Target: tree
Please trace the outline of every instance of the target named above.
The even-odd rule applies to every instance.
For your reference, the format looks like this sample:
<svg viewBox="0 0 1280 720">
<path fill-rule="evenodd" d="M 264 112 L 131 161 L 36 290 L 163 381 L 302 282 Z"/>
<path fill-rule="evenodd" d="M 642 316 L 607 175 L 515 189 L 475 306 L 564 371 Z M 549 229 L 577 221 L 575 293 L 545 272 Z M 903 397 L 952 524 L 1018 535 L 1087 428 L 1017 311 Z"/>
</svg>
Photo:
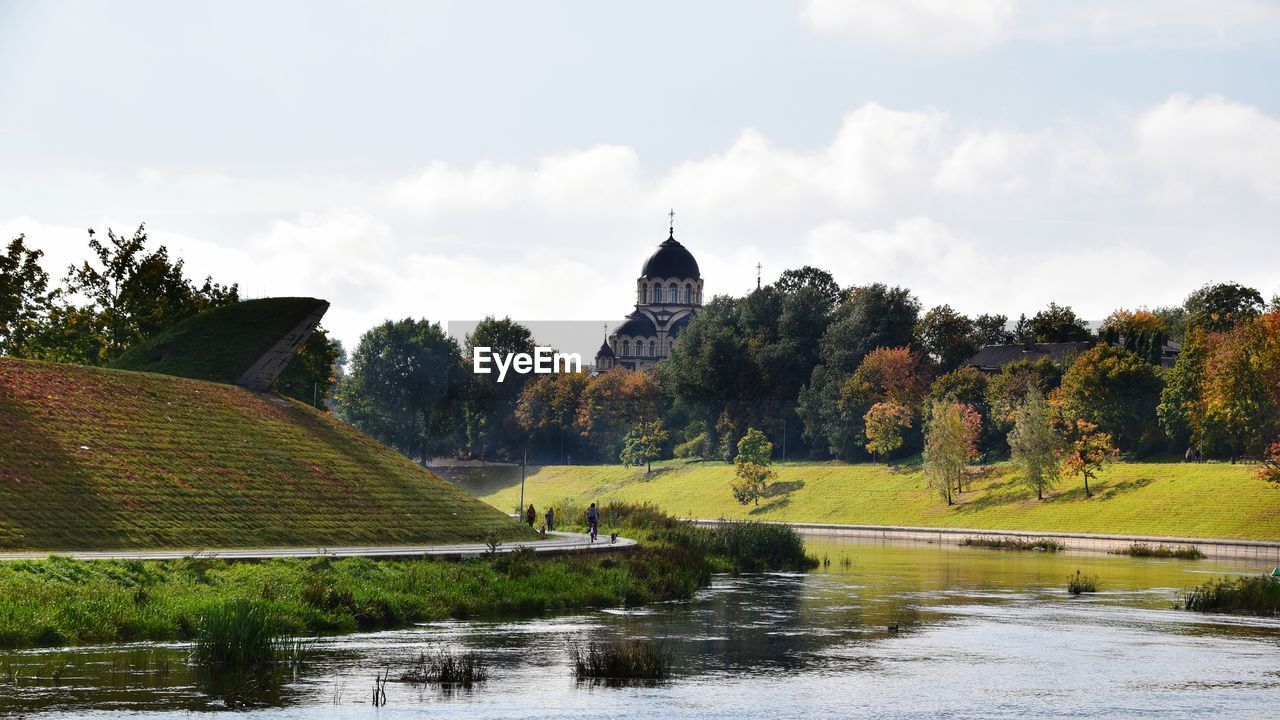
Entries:
<svg viewBox="0 0 1280 720">
<path fill-rule="evenodd" d="M 651 372 L 615 369 L 590 379 L 582 393 L 574 426 L 598 458 L 606 460 L 619 456 L 627 432 L 638 423 L 658 416 L 657 407 L 661 392 L 659 382 Z"/>
<path fill-rule="evenodd" d="M 806 287 L 817 292 L 819 296 L 826 300 L 829 306 L 833 306 L 838 303 L 841 295 L 841 290 L 831 274 L 825 270 L 807 265 L 797 269 L 788 269 L 781 274 L 774 285 L 781 293 L 788 295 L 796 294 Z"/>
<path fill-rule="evenodd" d="M 1051 489 L 1058 480 L 1059 468 L 1056 455 L 1057 445 L 1047 404 L 1038 389 L 1032 388 L 1015 412 L 1014 425 L 1008 436 L 1014 465 L 1020 470 L 1025 484 L 1036 492 L 1037 498 L 1042 500 L 1045 490 Z"/>
<path fill-rule="evenodd" d="M 976 353 L 978 347 L 975 341 L 976 329 L 972 320 L 954 310 L 947 304 L 930 309 L 917 324 L 915 331 L 920 345 L 928 356 L 932 358 L 942 372 L 947 372 L 956 368 Z"/>
<path fill-rule="evenodd" d="M 1091 497 L 1089 482 L 1117 452 L 1113 445 L 1110 434 L 1098 430 L 1097 425 L 1084 420 L 1067 420 L 1064 427 L 1064 449 L 1061 462 L 1063 473 L 1069 476 L 1083 476 L 1086 497 Z"/>
<path fill-rule="evenodd" d="M 208 310 L 238 302 L 238 287 L 217 285 L 208 277 L 199 289 L 184 277 L 182 259 L 171 260 L 167 248 L 163 245 L 148 253 L 145 225 L 140 225 L 132 236 L 117 235 L 109 227 L 106 242 L 100 241 L 93 230 L 89 229 L 89 246 L 95 258 L 69 269 L 61 299 L 83 297 L 89 302 L 75 310 L 65 306 L 60 314 L 77 320 L 71 327 L 90 336 L 82 340 L 65 339 L 60 352 L 67 353 L 77 348 L 90 352 L 78 361 L 104 365 L 134 344 L 154 335 L 181 319 Z M 50 332 L 54 338 L 67 332 L 68 326 Z"/>
<path fill-rule="evenodd" d="M 953 491 L 958 492 L 962 490 L 968 464 L 973 456 L 973 427 L 966 419 L 965 406 L 957 403 L 937 402 L 931 408 L 926 426 L 923 462 L 925 476 L 929 487 L 939 494 L 949 506 L 953 504 Z"/>
<path fill-rule="evenodd" d="M 426 461 L 432 453 L 445 448 L 456 448 L 461 439 L 459 435 L 460 415 L 465 370 L 457 343 L 447 335 L 439 324 L 407 318 L 399 321 L 387 321 L 363 334 L 352 356 L 350 371 L 340 386 L 337 401 L 339 417 L 382 442 L 419 461 Z"/>
<path fill-rule="evenodd" d="M 1162 373 L 1165 381 L 1157 411 L 1157 415 L 1163 432 L 1177 448 L 1188 447 L 1194 436 L 1198 437 L 1203 427 L 1202 384 L 1210 346 L 1210 338 L 1203 330 L 1195 329 L 1189 332 L 1173 367 Z"/>
<path fill-rule="evenodd" d="M 845 301 L 836 308 L 819 344 L 819 362 L 814 367 L 808 383 L 799 394 L 796 410 L 804 425 L 804 437 L 814 446 L 843 459 L 862 457 L 863 440 L 860 430 L 863 408 L 854 415 L 847 414 L 848 406 L 842 405 L 841 390 L 848 378 L 876 347 L 905 347 L 911 343 L 920 308 L 918 300 L 905 288 L 875 284 L 849 289 Z"/>
<path fill-rule="evenodd" d="M 1196 409 L 1201 436 L 1205 444 L 1236 457 L 1244 454 L 1261 455 L 1270 439 L 1280 435 L 1280 313 L 1270 313 L 1259 317 L 1240 320 L 1230 331 L 1212 335 L 1201 382 L 1200 407 Z"/>
<path fill-rule="evenodd" d="M 1007 329 L 1008 319 L 1006 315 L 992 314 L 980 314 L 973 319 L 974 330 L 973 337 L 974 344 L 979 348 L 989 345 L 1002 345 L 1014 342 L 1014 335 Z"/>
<path fill-rule="evenodd" d="M 878 348 L 867 355 L 857 369 L 845 382 L 840 391 L 839 407 L 845 421 L 865 447 L 872 438 L 866 419 L 869 411 L 876 403 L 891 402 L 906 409 L 906 428 L 910 428 L 929 386 L 930 372 L 921 356 L 909 348 Z"/>
<path fill-rule="evenodd" d="M 1035 342 L 1053 343 L 1087 341 L 1093 338 L 1085 320 L 1076 316 L 1071 307 L 1058 305 L 1052 301 L 1047 308 L 1035 314 L 1028 322 L 1022 333 L 1025 337 L 1028 329 Z"/>
<path fill-rule="evenodd" d="M 1156 409 L 1160 401 L 1162 382 L 1157 368 L 1130 352 L 1107 344 L 1094 347 L 1079 356 L 1063 377 L 1061 385 L 1052 397 L 1058 404 L 1065 417 L 1085 420 L 1098 426 L 1101 431 L 1110 435 L 1122 450 L 1151 446 L 1160 439 Z"/>
<path fill-rule="evenodd" d="M 760 430 L 750 427 L 738 442 L 735 458 L 735 480 L 730 486 L 736 500 L 743 505 L 753 501 L 758 505 L 758 500 L 766 494 L 769 482 L 777 475 L 771 467 L 772 445 Z"/>
<path fill-rule="evenodd" d="M 579 435 L 573 428 L 583 401 L 583 397 L 591 379 L 586 372 L 562 372 L 536 376 L 524 386 L 516 406 L 516 420 L 529 437 L 535 453 L 539 452 L 545 456 L 554 454 L 561 463 L 569 451 L 575 452 Z"/>
<path fill-rule="evenodd" d="M 867 441 L 866 448 L 874 457 L 888 455 L 903 445 L 903 432 L 912 425 L 912 414 L 909 408 L 894 401 L 885 401 L 874 404 L 866 413 L 864 417 Z"/>
<path fill-rule="evenodd" d="M 531 375 L 509 371 L 500 382 L 498 372 L 479 374 L 470 371 L 471 360 L 477 347 L 489 347 L 492 353 L 503 355 L 534 353 L 533 337 L 529 329 L 507 318 L 500 319 L 490 316 L 479 322 L 471 333 L 466 336 L 466 364 L 468 369 L 464 418 L 467 448 L 470 454 L 477 457 L 509 456 L 521 437 L 520 429 L 515 420 L 515 407 L 521 392 Z"/>
<path fill-rule="evenodd" d="M 1132 311 L 1122 309 L 1112 312 L 1104 321 L 1099 332 L 1100 339 L 1104 342 L 1121 347 L 1153 365 L 1160 366 L 1163 354 L 1163 349 L 1167 336 L 1166 327 L 1163 320 L 1154 313 L 1146 310 Z"/>
<path fill-rule="evenodd" d="M 651 462 L 655 459 L 660 458 L 663 448 L 670 438 L 659 419 L 640 423 L 633 427 L 624 438 L 623 448 L 620 454 L 620 459 L 625 466 L 633 466 L 645 465 L 647 474 L 652 472 Z"/>
<path fill-rule="evenodd" d="M 281 394 L 300 400 L 323 410 L 338 380 L 338 361 L 344 350 L 339 340 L 330 337 L 323 327 L 317 326 L 307 338 L 275 382 L 275 390 Z"/>
<path fill-rule="evenodd" d="M 929 408 L 935 407 L 937 403 L 965 405 L 975 416 L 980 429 L 975 446 L 975 456 L 979 455 L 981 451 L 998 445 L 1003 441 L 1003 437 L 998 438 L 993 435 L 997 430 L 997 424 L 990 421 L 992 413 L 988 398 L 989 377 L 974 367 L 963 367 L 936 378 L 923 405 Z"/>
<path fill-rule="evenodd" d="M 1262 458 L 1262 463 L 1257 472 L 1259 478 L 1271 483 L 1280 484 L 1280 438 L 1269 445 Z"/>
<path fill-rule="evenodd" d="M 1211 332 L 1219 332 L 1231 330 L 1239 321 L 1258 316 L 1262 312 L 1264 305 L 1262 296 L 1257 290 L 1235 283 L 1221 283 L 1219 284 L 1208 284 L 1191 293 L 1184 302 L 1188 326 Z"/>
<path fill-rule="evenodd" d="M 47 292 L 48 276 L 39 263 L 43 251 L 28 248 L 25 243 L 25 235 L 19 235 L 10 242 L 5 253 L 0 256 L 0 354 L 19 355 L 30 337 L 35 331 L 42 317 L 47 311 L 50 297 Z"/>
<path fill-rule="evenodd" d="M 1045 356 L 1034 361 L 1022 360 L 1005 365 L 999 374 L 988 380 L 987 398 L 991 411 L 990 418 L 1004 425 L 1012 424 L 1017 408 L 1022 405 L 1033 388 L 1043 396 L 1047 395 L 1059 386 L 1063 373 L 1062 369 Z"/>
</svg>

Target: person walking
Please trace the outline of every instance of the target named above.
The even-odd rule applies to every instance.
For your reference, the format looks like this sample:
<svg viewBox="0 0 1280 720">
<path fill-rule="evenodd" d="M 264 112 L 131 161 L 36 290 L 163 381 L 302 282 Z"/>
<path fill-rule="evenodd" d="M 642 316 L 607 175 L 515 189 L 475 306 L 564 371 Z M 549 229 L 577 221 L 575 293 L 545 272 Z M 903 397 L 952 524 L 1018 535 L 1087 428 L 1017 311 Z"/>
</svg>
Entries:
<svg viewBox="0 0 1280 720">
<path fill-rule="evenodd" d="M 546 529 L 549 533 L 554 531 L 554 523 L 555 515 L 553 506 L 548 506 L 545 515 Z"/>
<path fill-rule="evenodd" d="M 598 534 L 599 514 L 595 503 L 591 503 L 586 514 L 591 542 L 594 542 Z"/>
<path fill-rule="evenodd" d="M 537 517 L 536 509 L 531 502 L 526 511 L 525 516 L 526 521 L 530 527 L 533 527 Z"/>
</svg>

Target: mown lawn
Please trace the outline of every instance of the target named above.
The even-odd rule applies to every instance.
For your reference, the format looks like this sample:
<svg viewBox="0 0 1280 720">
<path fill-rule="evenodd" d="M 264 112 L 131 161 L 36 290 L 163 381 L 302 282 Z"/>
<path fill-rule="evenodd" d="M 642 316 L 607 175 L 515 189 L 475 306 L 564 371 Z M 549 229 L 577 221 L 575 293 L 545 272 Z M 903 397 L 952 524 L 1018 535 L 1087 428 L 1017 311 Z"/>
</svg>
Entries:
<svg viewBox="0 0 1280 720">
<path fill-rule="evenodd" d="M 0 359 L 0 549 L 195 548 L 451 542 L 482 539 L 491 529 L 508 538 L 532 534 L 455 487 L 352 428 L 302 404 L 232 386 L 145 373 Z"/>
<path fill-rule="evenodd" d="M 760 501 L 759 507 L 737 505 L 729 489 L 733 468 L 725 463 L 670 461 L 655 465 L 653 474 L 646 477 L 644 469 L 615 466 L 549 466 L 530 469 L 525 498 L 541 510 L 547 503 L 579 505 L 610 500 L 654 503 L 676 516 L 698 518 L 743 518 L 778 521 L 926 526 L 1271 540 L 1280 540 L 1280 488 L 1254 478 L 1251 467 L 1218 463 L 1116 463 L 1090 484 L 1095 497 L 1085 498 L 1080 480 L 1066 480 L 1043 501 L 1037 501 L 1008 464 L 993 465 L 952 508 L 928 490 L 919 467 L 832 463 L 789 463 L 779 466 L 773 496 Z M 446 476 L 494 507 L 510 512 L 519 500 L 519 468 L 451 468 Z"/>
</svg>

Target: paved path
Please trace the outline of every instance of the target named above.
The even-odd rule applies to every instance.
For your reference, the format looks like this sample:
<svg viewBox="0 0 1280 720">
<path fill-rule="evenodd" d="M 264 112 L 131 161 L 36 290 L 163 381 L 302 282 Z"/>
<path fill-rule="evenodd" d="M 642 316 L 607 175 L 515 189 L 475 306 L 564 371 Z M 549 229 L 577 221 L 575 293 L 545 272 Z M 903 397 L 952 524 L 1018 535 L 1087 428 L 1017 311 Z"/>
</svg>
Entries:
<svg viewBox="0 0 1280 720">
<path fill-rule="evenodd" d="M 485 543 L 460 543 L 438 545 L 394 546 L 295 547 L 246 549 L 207 549 L 70 551 L 56 552 L 42 551 L 0 552 L 0 561 L 42 559 L 54 555 L 81 560 L 110 559 L 157 560 L 192 557 L 239 560 L 256 560 L 280 558 L 346 557 L 400 558 L 435 557 L 449 559 L 479 556 L 489 552 Z M 539 554 L 553 555 L 628 550 L 637 546 L 636 540 L 619 537 L 615 543 L 610 543 L 608 536 L 601 536 L 595 543 L 591 543 L 588 534 L 553 532 L 545 540 L 505 542 L 497 548 L 498 553 L 508 553 L 516 549 L 527 547 Z"/>
</svg>

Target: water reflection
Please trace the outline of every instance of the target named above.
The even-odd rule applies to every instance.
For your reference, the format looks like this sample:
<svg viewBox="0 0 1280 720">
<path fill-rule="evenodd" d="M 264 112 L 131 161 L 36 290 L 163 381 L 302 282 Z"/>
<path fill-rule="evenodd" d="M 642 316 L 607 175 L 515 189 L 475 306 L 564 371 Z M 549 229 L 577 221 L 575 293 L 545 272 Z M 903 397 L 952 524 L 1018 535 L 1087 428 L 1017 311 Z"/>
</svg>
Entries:
<svg viewBox="0 0 1280 720">
<path fill-rule="evenodd" d="M 92 711 L 132 710 L 146 717 L 183 717 L 190 711 L 234 711 L 237 717 L 290 718 L 369 717 L 374 675 L 390 669 L 393 677 L 420 654 L 442 646 L 484 657 L 490 678 L 472 687 L 390 684 L 386 716 L 428 706 L 472 717 L 653 717 L 907 717 L 1121 717 L 1268 716 L 1280 701 L 1280 677 L 1276 670 L 1280 620 L 1198 615 L 1172 609 L 1180 591 L 1209 577 L 1257 569 L 1195 561 L 1029 553 L 943 546 L 899 546 L 810 540 L 811 552 L 833 559 L 830 566 L 808 575 L 778 574 L 720 578 L 694 600 L 626 610 L 604 610 L 501 622 L 438 622 L 406 630 L 321 639 L 303 667 L 239 676 L 192 668 L 180 643 L 0 653 L 0 712 L 78 718 Z M 675 677 L 671 682 L 617 687 L 574 680 L 566 651 L 571 643 L 627 637 L 660 639 L 675 650 Z M 1065 590 L 1067 576 L 1077 571 L 1102 578 L 1101 593 L 1072 599 Z"/>
</svg>

